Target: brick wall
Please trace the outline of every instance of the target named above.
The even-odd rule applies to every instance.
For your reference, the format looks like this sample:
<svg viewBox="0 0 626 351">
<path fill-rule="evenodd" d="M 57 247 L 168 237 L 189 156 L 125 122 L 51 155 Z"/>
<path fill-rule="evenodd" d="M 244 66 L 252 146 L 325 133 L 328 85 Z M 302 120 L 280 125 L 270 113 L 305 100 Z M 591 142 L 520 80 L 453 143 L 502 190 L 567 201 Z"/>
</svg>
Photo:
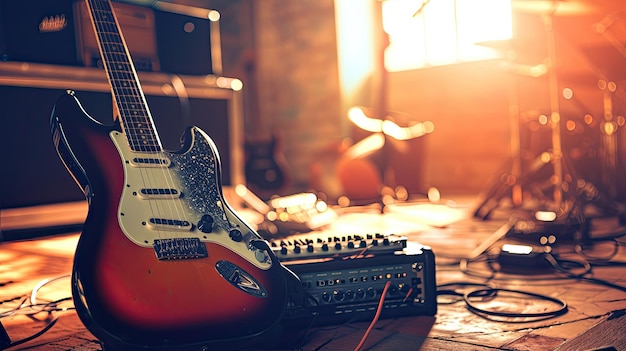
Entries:
<svg viewBox="0 0 626 351">
<path fill-rule="evenodd" d="M 310 185 L 310 171 L 319 150 L 338 143 L 342 139 L 339 117 L 340 109 L 334 10 L 333 0 L 310 0 L 288 1 L 277 0 L 249 1 L 224 0 L 213 2 L 222 15 L 221 27 L 225 74 L 240 77 L 249 88 L 244 92 L 246 132 L 249 139 L 269 138 L 275 132 L 282 140 L 282 153 L 286 160 L 290 177 L 289 188 L 286 192 L 307 190 Z M 251 94 L 256 86 L 256 95 Z"/>
</svg>

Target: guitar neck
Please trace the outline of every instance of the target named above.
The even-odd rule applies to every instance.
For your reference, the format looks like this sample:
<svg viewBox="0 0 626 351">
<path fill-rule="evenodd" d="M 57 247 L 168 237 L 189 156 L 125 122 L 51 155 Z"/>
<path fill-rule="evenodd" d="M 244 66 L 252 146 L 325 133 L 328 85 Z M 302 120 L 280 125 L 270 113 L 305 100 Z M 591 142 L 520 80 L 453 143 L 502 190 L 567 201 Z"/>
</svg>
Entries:
<svg viewBox="0 0 626 351">
<path fill-rule="evenodd" d="M 102 59 L 112 90 L 113 96 L 120 118 L 120 122 L 131 149 L 136 152 L 157 152 L 162 150 L 162 146 L 156 130 L 135 69 L 129 52 L 126 46 L 116 18 L 109 0 L 85 0 L 93 23 Z"/>
</svg>

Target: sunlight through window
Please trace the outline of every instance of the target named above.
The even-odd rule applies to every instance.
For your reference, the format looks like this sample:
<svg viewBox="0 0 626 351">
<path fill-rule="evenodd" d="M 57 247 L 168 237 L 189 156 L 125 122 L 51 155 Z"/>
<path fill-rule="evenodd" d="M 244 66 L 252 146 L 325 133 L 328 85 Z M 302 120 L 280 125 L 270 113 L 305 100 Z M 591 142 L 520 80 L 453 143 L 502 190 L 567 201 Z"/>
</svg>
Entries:
<svg viewBox="0 0 626 351">
<path fill-rule="evenodd" d="M 512 39 L 512 17 L 510 1 L 497 0 L 386 0 L 383 3 L 383 27 L 389 38 L 390 43 L 385 53 L 385 64 L 388 71 L 399 71 L 478 60 L 498 58 L 498 52 L 479 43 L 485 42 Z"/>
</svg>

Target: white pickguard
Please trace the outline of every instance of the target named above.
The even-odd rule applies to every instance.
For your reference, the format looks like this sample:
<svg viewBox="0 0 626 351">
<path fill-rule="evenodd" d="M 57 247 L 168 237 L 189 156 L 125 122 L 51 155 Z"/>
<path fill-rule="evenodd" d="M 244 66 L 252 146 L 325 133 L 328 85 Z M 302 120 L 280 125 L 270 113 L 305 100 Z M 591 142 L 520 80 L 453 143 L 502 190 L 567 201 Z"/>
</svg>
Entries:
<svg viewBox="0 0 626 351">
<path fill-rule="evenodd" d="M 166 152 L 142 153 L 133 152 L 128 147 L 125 135 L 116 131 L 111 133 L 111 137 L 122 159 L 125 183 L 118 210 L 118 218 L 120 226 L 130 241 L 144 247 L 153 247 L 155 240 L 196 238 L 203 242 L 212 242 L 226 247 L 261 269 L 269 269 L 273 263 L 265 250 L 260 250 L 249 243 L 253 240 L 263 240 L 233 212 L 223 198 L 219 181 L 219 160 L 213 144 L 209 137 L 199 129 L 193 127 L 192 132 L 193 141 L 191 148 L 183 154 Z M 204 215 L 209 215 L 213 222 L 211 232 L 200 231 L 198 225 Z M 234 228 L 242 233 L 240 241 L 233 240 L 229 234 Z"/>
</svg>

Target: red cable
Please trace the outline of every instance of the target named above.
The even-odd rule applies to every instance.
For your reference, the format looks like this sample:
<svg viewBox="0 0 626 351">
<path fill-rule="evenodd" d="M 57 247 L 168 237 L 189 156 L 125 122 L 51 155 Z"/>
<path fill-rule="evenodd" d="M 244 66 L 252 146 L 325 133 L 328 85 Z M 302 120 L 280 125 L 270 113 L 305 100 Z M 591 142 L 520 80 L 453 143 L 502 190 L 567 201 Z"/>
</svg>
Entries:
<svg viewBox="0 0 626 351">
<path fill-rule="evenodd" d="M 391 281 L 387 281 L 381 294 L 375 316 L 368 327 L 361 340 L 354 350 L 355 351 L 359 351 L 364 344 L 368 337 L 371 331 L 379 318 L 382 311 L 383 305 L 384 300 L 391 283 Z"/>
<path fill-rule="evenodd" d="M 405 296 L 405 299 L 404 297 L 403 302 L 406 302 L 409 297 L 411 296 L 413 288 L 410 288 Z"/>
</svg>

